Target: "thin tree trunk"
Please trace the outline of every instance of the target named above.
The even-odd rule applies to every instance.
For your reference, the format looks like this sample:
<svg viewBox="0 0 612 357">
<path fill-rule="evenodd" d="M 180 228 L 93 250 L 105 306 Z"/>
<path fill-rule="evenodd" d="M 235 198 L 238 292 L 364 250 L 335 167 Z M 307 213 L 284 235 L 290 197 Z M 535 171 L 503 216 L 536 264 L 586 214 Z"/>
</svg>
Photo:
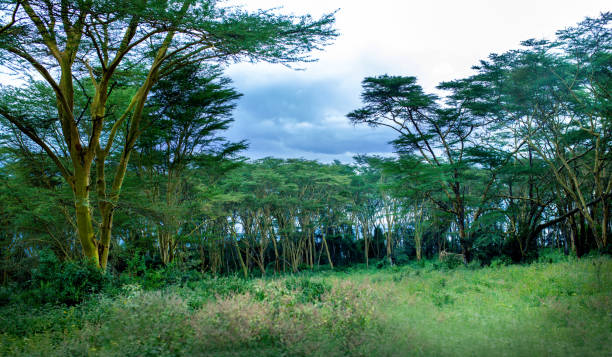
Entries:
<svg viewBox="0 0 612 357">
<path fill-rule="evenodd" d="M 392 256 L 391 234 L 391 232 L 388 232 L 387 234 L 386 245 L 386 252 L 388 261 L 390 265 L 393 265 Z"/>
<path fill-rule="evenodd" d="M 279 272 L 280 271 L 279 254 L 276 240 L 276 236 L 273 231 L 273 229 L 271 229 L 271 238 L 273 243 L 273 247 L 275 256 L 275 272 Z"/>
<path fill-rule="evenodd" d="M 311 270 L 314 269 L 314 252 L 315 248 L 314 233 L 315 232 L 311 231 L 308 236 L 309 242 L 310 248 L 309 246 L 310 252 L 310 264 Z"/>
<path fill-rule="evenodd" d="M 602 201 L 603 207 L 602 228 L 602 243 L 604 249 L 607 245 L 607 231 L 609 219 L 610 210 L 609 203 L 607 200 Z"/>
<path fill-rule="evenodd" d="M 365 255 L 366 269 L 369 265 L 369 243 L 368 238 L 369 230 L 367 226 L 368 225 L 362 225 L 362 230 L 364 241 L 364 253 Z"/>
<path fill-rule="evenodd" d="M 331 258 L 330 252 L 328 246 L 325 235 L 325 233 L 322 234 L 322 240 L 324 248 L 325 246 L 326 253 L 331 269 L 334 269 L 333 262 Z"/>
<path fill-rule="evenodd" d="M 242 268 L 245 280 L 247 277 L 248 279 L 248 268 L 245 263 L 242 257 L 242 255 L 238 242 L 236 235 L 233 231 L 232 235 L 237 254 L 241 268 Z"/>
</svg>

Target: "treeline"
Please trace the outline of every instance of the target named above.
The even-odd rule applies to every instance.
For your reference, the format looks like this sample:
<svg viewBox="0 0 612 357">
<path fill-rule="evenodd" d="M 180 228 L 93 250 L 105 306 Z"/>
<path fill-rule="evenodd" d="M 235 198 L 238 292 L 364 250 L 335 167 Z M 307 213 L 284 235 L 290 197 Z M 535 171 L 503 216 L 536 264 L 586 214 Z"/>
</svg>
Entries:
<svg viewBox="0 0 612 357">
<path fill-rule="evenodd" d="M 477 251 L 497 238 L 505 241 L 506 253 L 515 261 L 529 260 L 537 251 L 539 240 L 552 234 L 559 238 L 579 257 L 592 249 L 607 250 L 610 227 L 612 104 L 612 32 L 610 25 L 611 13 L 603 13 L 600 18 L 585 20 L 577 26 L 559 31 L 553 41 L 531 39 L 523 42 L 523 48 L 500 54 L 493 54 L 472 69 L 477 73 L 467 78 L 442 83 L 436 88 L 444 93 L 443 97 L 424 92 L 414 77 L 384 76 L 366 78 L 363 82 L 362 99 L 365 105 L 347 115 L 354 124 L 389 127 L 400 135 L 393 143 L 399 155 L 395 171 L 402 176 L 403 194 L 417 200 L 423 199 L 450 218 L 465 258 L 470 260 Z"/>
<path fill-rule="evenodd" d="M 222 134 L 232 122 L 232 111 L 240 97 L 219 67 L 203 61 L 245 58 L 286 63 L 308 60 L 304 54 L 334 37 L 332 14 L 319 20 L 216 10 L 213 6 L 202 8 L 117 9 L 76 4 L 63 18 L 64 2 L 49 10 L 26 3 L 3 9 L 20 15 L 0 31 L 2 58 L 21 57 L 13 66 L 34 67 L 45 78 L 20 86 L 3 86 L 0 107 L 0 260 L 3 282 L 25 280 L 42 250 L 50 250 L 61 260 L 90 259 L 98 267 L 116 272 L 130 271 L 135 263 L 153 267 L 173 265 L 215 274 L 263 274 L 359 264 L 393 265 L 437 256 L 485 264 L 497 259 L 524 263 L 536 258 L 541 247 L 554 247 L 579 257 L 592 250 L 609 251 L 612 142 L 612 35 L 609 12 L 559 32 L 554 41 L 528 40 L 521 49 L 491 56 L 475 67 L 475 75 L 438 85 L 440 96 L 424 92 L 414 77 L 384 75 L 363 80 L 362 107 L 347 115 L 356 124 L 390 127 L 398 133 L 395 158 L 359 156 L 350 164 L 268 158 L 251 162 L 240 156 L 248 143 L 227 141 Z M 36 19 L 37 10 L 63 21 L 67 39 L 45 30 Z M 50 67 L 60 81 L 43 68 L 47 62 L 59 63 Z M 69 41 L 58 55 L 57 42 Z M 14 42 L 17 34 L 31 42 Z"/>
</svg>

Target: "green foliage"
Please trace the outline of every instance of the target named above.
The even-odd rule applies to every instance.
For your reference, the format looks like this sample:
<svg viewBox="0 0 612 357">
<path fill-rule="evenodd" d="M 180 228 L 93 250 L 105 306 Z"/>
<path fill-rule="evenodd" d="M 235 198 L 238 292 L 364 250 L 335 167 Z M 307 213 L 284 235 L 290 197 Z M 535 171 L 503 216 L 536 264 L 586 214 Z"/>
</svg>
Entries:
<svg viewBox="0 0 612 357">
<path fill-rule="evenodd" d="M 369 262 L 378 269 L 381 269 L 386 268 L 391 266 L 388 260 L 389 259 L 382 259 L 378 260 Z"/>
<path fill-rule="evenodd" d="M 81 328 L 87 323 L 98 324 L 107 316 L 112 298 L 102 295 L 98 295 L 75 306 L 55 305 L 46 304 L 42 306 L 28 305 L 21 303 L 11 304 L 2 308 L 0 315 L 0 335 L 27 337 L 48 333 L 56 333 L 60 334 L 66 331 Z"/>
<path fill-rule="evenodd" d="M 155 291 L 146 291 L 136 285 L 126 286 L 120 294 L 111 298 L 100 296 L 74 307 L 56 306 L 34 307 L 11 305 L 0 308 L 0 355 L 46 355 L 136 356 L 149 355 L 175 356 L 203 354 L 259 356 L 296 355 L 362 355 L 395 356 L 399 350 L 419 356 L 501 355 L 505 356 L 544 355 L 605 355 L 612 345 L 609 329 L 612 319 L 609 313 L 611 307 L 612 262 L 609 258 L 599 257 L 498 268 L 434 270 L 427 261 L 424 267 L 411 266 L 338 272 L 298 277 L 246 280 L 235 278 L 208 278 Z"/>
<path fill-rule="evenodd" d="M 558 249 L 554 249 L 548 248 L 550 249 L 543 249 L 539 251 L 538 258 L 538 263 L 555 263 L 566 262 L 569 260 L 573 259 L 573 257 L 565 255 L 563 252 Z"/>
<path fill-rule="evenodd" d="M 398 251 L 394 252 L 393 260 L 395 264 L 400 265 L 406 265 L 410 263 L 411 263 L 411 257 L 410 255 L 403 252 L 396 252 Z"/>
<path fill-rule="evenodd" d="M 208 291 L 209 296 L 227 296 L 235 294 L 242 294 L 247 292 L 252 291 L 252 281 L 247 280 L 235 277 L 218 277 L 210 279 L 204 280 L 200 283 L 199 288 Z"/>
<path fill-rule="evenodd" d="M 3 306 L 8 304 L 11 300 L 11 299 L 15 294 L 15 293 L 10 287 L 6 286 L 0 286 L 0 306 Z"/>
<path fill-rule="evenodd" d="M 162 288 L 171 285 L 178 285 L 185 284 L 191 281 L 199 281 L 203 276 L 198 272 L 191 270 L 185 270 L 177 268 L 176 266 L 171 265 L 158 269 L 150 269 L 146 271 L 142 279 L 143 288 L 147 290 L 153 290 Z"/>
<path fill-rule="evenodd" d="M 462 255 L 460 254 L 448 253 L 441 256 L 440 259 L 439 265 L 441 268 L 450 270 L 458 268 L 460 266 L 464 265 L 464 259 Z"/>
<path fill-rule="evenodd" d="M 447 292 L 444 291 L 444 287 L 442 286 L 441 286 L 439 291 L 437 291 L 431 294 L 432 303 L 439 308 L 441 308 L 447 305 L 452 305 L 455 301 L 452 295 Z"/>
<path fill-rule="evenodd" d="M 327 13 L 316 19 L 311 16 L 282 15 L 273 10 L 249 12 L 234 6 L 220 7 L 221 2 L 208 0 L 188 1 L 53 1 L 40 2 L 0 1 L 0 18 L 13 20 L 2 24 L 0 32 L 0 65 L 9 65 L 16 76 L 40 74 L 42 79 L 27 85 L 24 91 L 12 86 L 3 86 L 0 101 L 0 144 L 23 153 L 35 162 L 52 161 L 52 173 L 45 172 L 45 178 L 53 177 L 73 189 L 77 219 L 64 212 L 78 233 L 83 254 L 105 270 L 111 242 L 113 217 L 127 173 L 126 169 L 139 137 L 158 119 L 161 123 L 151 132 L 166 140 L 153 140 L 152 146 L 160 145 L 164 147 L 147 158 L 159 156 L 159 151 L 171 152 L 163 161 L 179 171 L 195 161 L 208 164 L 207 168 L 234 167 L 237 163 L 226 159 L 245 147 L 244 143 L 221 143 L 213 132 L 227 129 L 233 101 L 240 96 L 232 89 L 224 88 L 230 81 L 219 78 L 220 72 L 214 63 L 245 60 L 288 64 L 312 61 L 310 54 L 328 44 L 337 34 L 334 28 L 335 13 Z M 160 251 L 164 264 L 173 261 L 175 238 L 186 224 L 175 217 L 158 219 L 178 209 L 175 204 L 160 213 L 155 211 L 158 202 L 166 202 L 183 192 L 175 187 L 180 184 L 198 186 L 190 192 L 205 191 L 218 177 L 203 170 L 192 176 L 210 178 L 196 183 L 178 179 L 164 200 L 157 200 L 141 211 L 150 210 L 168 231 L 161 232 Z M 201 63 L 209 63 L 213 69 L 205 79 L 197 75 Z M 188 201 L 178 196 L 177 201 L 197 202 L 202 198 L 193 193 Z M 153 98 L 154 107 L 164 107 L 159 112 L 144 105 Z M 100 233 L 92 227 L 100 225 Z M 95 216 L 103 221 L 94 223 Z M 50 236 L 58 240 L 48 228 Z"/>
<path fill-rule="evenodd" d="M 285 286 L 288 290 L 293 291 L 299 292 L 299 301 L 302 303 L 314 303 L 320 301 L 323 295 L 328 292 L 332 288 L 329 284 L 324 281 L 316 281 L 306 277 L 299 278 L 288 278 L 285 282 Z"/>
<path fill-rule="evenodd" d="M 147 269 L 145 260 L 145 256 L 138 250 L 136 250 L 130 259 L 127 260 L 127 268 L 125 272 L 130 276 L 140 276 L 144 274 Z"/>
<path fill-rule="evenodd" d="M 491 261 L 490 266 L 490 267 L 495 268 L 507 266 L 512 264 L 512 262 L 511 258 L 506 256 L 502 256 L 502 257 L 495 258 Z"/>
<path fill-rule="evenodd" d="M 38 267 L 32 271 L 31 279 L 28 285 L 28 289 L 24 292 L 23 297 L 26 301 L 38 304 L 44 304 L 48 303 L 74 305 L 83 301 L 92 294 L 102 292 L 111 282 L 110 277 L 99 269 L 92 262 L 86 261 L 71 261 L 61 262 L 52 252 L 46 251 L 41 251 Z"/>
<path fill-rule="evenodd" d="M 483 265 L 478 259 L 474 259 L 467 264 L 466 263 L 466 268 L 471 270 L 475 270 L 481 268 Z"/>
</svg>

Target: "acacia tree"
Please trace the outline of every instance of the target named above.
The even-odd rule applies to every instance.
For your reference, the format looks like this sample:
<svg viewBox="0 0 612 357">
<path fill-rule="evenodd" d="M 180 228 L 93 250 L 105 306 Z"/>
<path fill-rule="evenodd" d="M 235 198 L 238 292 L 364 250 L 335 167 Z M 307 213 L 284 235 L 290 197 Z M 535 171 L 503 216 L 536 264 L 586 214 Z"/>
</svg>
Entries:
<svg viewBox="0 0 612 357">
<path fill-rule="evenodd" d="M 57 173 L 53 163 L 42 153 L 34 153 L 6 144 L 0 135 L 0 274 L 0 284 L 7 284 L 10 277 L 18 275 L 20 271 L 27 271 L 27 262 L 33 251 L 50 250 L 61 259 L 70 259 L 79 256 L 78 244 L 75 238 L 71 208 L 70 192 Z M 19 138 L 7 135 L 6 137 L 14 139 Z"/>
<path fill-rule="evenodd" d="M 3 0 L 0 6 L 1 16 L 9 21 L 0 27 L 0 61 L 20 74 L 36 73 L 52 89 L 56 105 L 56 123 L 67 151 L 63 156 L 59 148 L 41 138 L 36 127 L 28 119 L 28 113 L 14 111 L 6 105 L 0 106 L 0 114 L 42 148 L 53 161 L 73 191 L 76 213 L 77 232 L 85 256 L 104 269 L 108 259 L 113 217 L 132 152 L 142 130 L 143 111 L 151 90 L 159 80 L 185 65 L 207 61 L 248 60 L 290 63 L 310 60 L 308 53 L 328 42 L 336 34 L 332 28 L 334 16 L 329 14 L 320 18 L 285 16 L 268 11 L 249 13 L 233 8 L 217 8 L 215 0 L 148 0 L 129 1 L 107 0 Z M 108 103 L 120 75 L 136 64 L 145 69 L 135 80 L 138 88 L 122 108 L 109 108 Z M 96 233 L 89 196 L 92 189 L 92 170 L 95 171 L 95 186 L 101 223 Z M 107 182 L 107 160 L 114 149 L 119 152 L 119 162 L 113 169 L 112 179 Z"/>
<path fill-rule="evenodd" d="M 364 246 L 363 247 L 364 260 L 367 266 L 369 265 L 370 247 L 375 236 L 376 218 L 381 206 L 381 201 L 377 185 L 379 181 L 379 176 L 375 169 L 368 166 L 366 157 L 361 156 L 355 158 L 358 164 L 355 170 L 355 174 L 351 179 L 350 189 L 351 193 L 350 203 L 348 209 L 351 218 L 355 227 L 355 236 L 358 237 L 360 227 Z"/>
<path fill-rule="evenodd" d="M 472 170 L 471 150 L 474 145 L 476 128 L 485 126 L 486 119 L 482 116 L 478 101 L 479 90 L 466 81 L 443 83 L 439 88 L 452 91 L 445 106 L 438 105 L 436 96 L 424 92 L 416 82 L 416 77 L 383 76 L 364 78 L 362 97 L 364 107 L 349 113 L 348 117 L 354 124 L 363 123 L 375 127 L 383 126 L 391 128 L 401 135 L 394 142 L 399 153 L 405 155 L 415 155 L 417 163 L 426 165 L 419 173 L 420 177 L 415 177 L 415 183 L 422 184 L 421 188 L 431 202 L 435 203 L 438 208 L 454 216 L 463 253 L 469 260 L 472 241 L 472 224 L 478 221 L 485 209 L 484 205 L 490 196 L 490 189 L 494 181 L 495 175 L 490 165 L 484 170 Z M 479 156 L 487 156 L 488 153 L 478 152 Z"/>
<path fill-rule="evenodd" d="M 233 161 L 237 152 L 245 148 L 245 142 L 230 143 L 218 134 L 227 129 L 233 120 L 230 115 L 240 95 L 230 87 L 230 80 L 221 76 L 220 68 L 202 68 L 196 64 L 179 69 L 153 87 L 152 96 L 143 123 L 149 128 L 141 136 L 134 151 L 134 158 L 131 165 L 140 179 L 140 186 L 146 197 L 145 208 L 154 215 L 158 227 L 157 238 L 162 261 L 167 264 L 172 261 L 181 236 L 185 238 L 193 228 L 188 224 L 200 224 L 189 219 L 215 196 L 214 184 L 228 171 L 240 164 Z"/>
<path fill-rule="evenodd" d="M 399 220 L 401 205 L 400 199 L 401 195 L 397 195 L 393 190 L 398 184 L 397 180 L 401 175 L 395 170 L 390 170 L 388 166 L 393 166 L 395 160 L 388 158 L 384 158 L 373 156 L 362 156 L 357 158 L 357 162 L 366 163 L 369 168 L 370 174 L 377 179 L 376 187 L 378 191 L 379 205 L 379 212 L 376 218 L 386 226 L 384 233 L 386 250 L 386 257 L 389 265 L 393 265 L 392 252 L 393 254 L 394 239 L 393 235 L 395 226 Z"/>
<path fill-rule="evenodd" d="M 517 238 L 525 247 L 532 242 L 543 229 L 568 219 L 572 230 L 572 244 L 578 255 L 582 255 L 586 236 L 577 232 L 579 224 L 599 249 L 606 247 L 609 222 L 609 207 L 608 198 L 612 193 L 612 181 L 610 173 L 611 135 L 610 106 L 612 33 L 608 27 L 612 14 L 605 13 L 596 19 L 587 19 L 575 27 L 559 31 L 557 40 L 552 42 L 531 40 L 523 42 L 524 48 L 499 55 L 493 55 L 476 68 L 479 73 L 472 78 L 498 94 L 495 98 L 482 98 L 491 103 L 489 107 L 513 138 L 519 138 L 527 143 L 527 148 L 516 153 L 517 162 L 523 159 L 528 167 L 525 194 L 508 194 L 511 207 L 517 199 L 522 200 L 528 214 L 517 226 Z M 556 218 L 540 223 L 543 211 L 554 201 L 556 208 Z M 544 172 L 552 181 L 547 193 L 556 197 L 543 199 L 539 189 L 543 188 Z M 535 186 L 532 175 L 537 167 L 541 179 Z"/>
<path fill-rule="evenodd" d="M 411 229 L 417 262 L 422 259 L 423 238 L 429 226 L 431 226 L 433 205 L 427 200 L 428 190 L 420 180 L 418 172 L 426 169 L 426 165 L 422 163 L 417 159 L 409 155 L 405 155 L 393 160 L 385 160 L 383 168 L 385 173 L 394 178 L 385 187 L 393 199 L 397 201 L 398 208 L 397 217 L 398 224 L 402 224 Z M 407 176 L 407 173 L 417 174 L 414 176 Z"/>
<path fill-rule="evenodd" d="M 321 245 L 318 256 L 317 262 L 318 266 L 324 249 L 331 269 L 335 268 L 327 239 L 328 233 L 332 233 L 338 229 L 340 225 L 344 224 L 347 220 L 345 208 L 348 201 L 350 191 L 348 187 L 350 183 L 350 177 L 346 171 L 347 167 L 336 161 L 334 164 L 327 166 L 321 164 L 319 168 L 320 172 L 318 181 L 313 194 L 313 204 L 316 214 L 316 219 L 321 239 Z"/>
</svg>

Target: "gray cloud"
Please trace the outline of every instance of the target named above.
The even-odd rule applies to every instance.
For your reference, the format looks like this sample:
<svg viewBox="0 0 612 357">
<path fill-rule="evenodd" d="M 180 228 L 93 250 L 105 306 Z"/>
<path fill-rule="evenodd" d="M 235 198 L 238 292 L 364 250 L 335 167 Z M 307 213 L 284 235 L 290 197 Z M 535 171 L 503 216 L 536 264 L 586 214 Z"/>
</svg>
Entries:
<svg viewBox="0 0 612 357">
<path fill-rule="evenodd" d="M 252 145 L 246 155 L 255 158 L 266 156 L 311 158 L 326 161 L 337 159 L 348 161 L 356 153 L 389 154 L 394 150 L 387 143 L 397 136 L 385 128 L 353 127 L 344 116 L 360 106 L 359 96 L 362 78 L 386 73 L 393 75 L 415 75 L 426 90 L 433 91 L 439 82 L 463 77 L 472 73 L 470 68 L 493 52 L 502 52 L 517 48 L 522 40 L 534 37 L 551 38 L 557 30 L 574 25 L 586 16 L 598 16 L 600 12 L 609 9 L 609 0 L 593 0 L 578 2 L 570 0 L 531 0 L 499 1 L 481 0 L 459 1 L 412 1 L 380 0 L 375 3 L 350 0 L 322 0 L 300 1 L 274 0 L 224 0 L 226 4 L 243 5 L 246 9 L 279 8 L 278 12 L 300 14 L 309 13 L 316 16 L 341 8 L 337 15 L 337 28 L 341 34 L 333 45 L 314 55 L 320 61 L 303 65 L 304 71 L 294 71 L 278 65 L 241 63 L 228 67 L 228 75 L 235 80 L 236 86 L 244 95 L 235 114 L 236 121 L 229 134 L 232 139 L 248 139 Z"/>
<path fill-rule="evenodd" d="M 236 121 L 228 134 L 231 139 L 247 138 L 250 143 L 249 155 L 259 157 L 265 156 L 298 157 L 328 161 L 335 158 L 347 161 L 355 154 L 372 153 L 392 153 L 392 147 L 387 143 L 397 136 L 389 130 L 371 128 L 364 126 L 354 127 L 344 115 L 359 106 L 359 98 L 357 93 L 347 91 L 343 86 L 330 80 L 316 80 L 311 82 L 301 81 L 267 83 L 260 86 L 250 86 L 243 90 L 244 96 L 241 100 L 235 114 Z"/>
</svg>

